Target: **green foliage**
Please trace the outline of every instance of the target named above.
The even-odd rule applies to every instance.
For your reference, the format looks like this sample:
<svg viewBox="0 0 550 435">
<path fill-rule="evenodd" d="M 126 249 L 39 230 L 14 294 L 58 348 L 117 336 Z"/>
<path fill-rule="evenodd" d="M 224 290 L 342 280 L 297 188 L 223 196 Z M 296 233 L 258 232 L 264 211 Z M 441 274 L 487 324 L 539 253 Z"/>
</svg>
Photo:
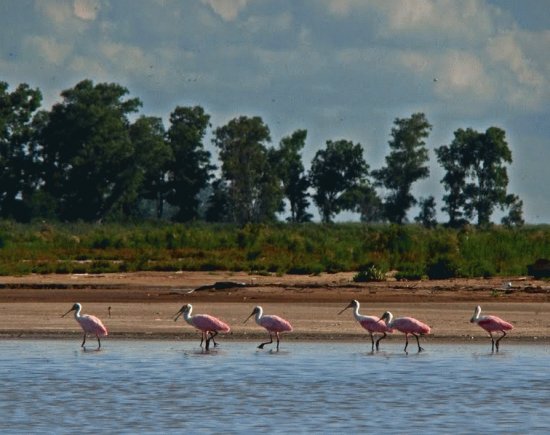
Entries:
<svg viewBox="0 0 550 435">
<path fill-rule="evenodd" d="M 448 256 L 441 256 L 434 261 L 429 263 L 427 266 L 427 274 L 430 279 L 446 279 L 458 277 L 462 276 L 461 273 L 461 268 L 459 263 L 459 259 Z"/>
<path fill-rule="evenodd" d="M 137 195 L 137 180 L 138 172 L 134 169 L 137 162 L 134 146 L 130 137 L 128 115 L 137 110 L 141 103 L 137 98 L 122 100 L 129 91 L 120 85 L 103 83 L 95 85 L 89 80 L 83 80 L 73 88 L 62 92 L 63 102 L 54 105 L 49 115 L 45 126 L 40 130 L 39 139 L 42 145 L 41 158 L 44 177 L 43 191 L 57 200 L 57 213 L 62 219 L 75 220 L 80 219 L 91 221 L 102 219 L 112 214 L 116 215 L 123 214 L 126 207 L 134 202 Z"/>
<path fill-rule="evenodd" d="M 433 228 L 437 226 L 436 215 L 436 209 L 435 200 L 433 196 L 429 196 L 428 198 L 421 198 L 419 201 L 420 207 L 420 211 L 419 216 L 415 217 L 415 221 L 421 224 L 427 228 Z"/>
<path fill-rule="evenodd" d="M 34 139 L 34 123 L 41 119 L 41 115 L 34 113 L 39 109 L 42 98 L 41 92 L 37 89 L 31 89 L 27 84 L 21 84 L 12 92 L 8 92 L 8 84 L 0 80 L 0 217 L 7 218 L 13 218 L 23 221 L 29 220 L 31 216 L 30 204 L 32 193 L 35 191 L 39 175 L 36 169 L 36 143 Z"/>
<path fill-rule="evenodd" d="M 40 110 L 42 94 L 23 83 L 10 93 L 7 83 L 0 81 L 0 217 L 28 223 L 34 219 L 97 222 L 121 222 L 151 218 L 188 222 L 203 219 L 210 223 L 275 223 L 287 202 L 290 207 L 288 221 L 298 223 L 310 222 L 308 196 L 312 196 L 324 223 L 328 223 L 341 211 L 347 210 L 359 213 L 364 223 L 405 223 L 410 207 L 419 203 L 421 210 L 416 222 L 430 228 L 436 226 L 434 198 L 418 199 L 411 194 L 412 184 L 429 175 L 425 142 L 432 128 L 423 113 L 413 113 L 410 118 L 395 119 L 384 167 L 371 173 L 378 182 L 372 186 L 362 147 L 347 140 L 327 141 L 327 146 L 316 153 L 307 175 L 301 157 L 307 135 L 306 129 L 300 129 L 281 139 L 278 149 L 269 148 L 270 130 L 260 117 L 239 116 L 213 131 L 213 143 L 217 147 L 222 165 L 218 180 L 211 181 L 214 166 L 203 142 L 210 128 L 210 117 L 202 107 L 176 107 L 170 115 L 170 127 L 165 129 L 162 118 L 142 115 L 131 121 L 141 105 L 139 98 L 129 98 L 127 89 L 115 83 L 94 83 L 87 78 L 61 93 L 62 100 L 48 111 Z M 508 212 L 500 222 L 510 228 L 523 226 L 523 201 L 517 196 L 506 192 L 508 178 L 506 165 L 512 162 L 504 130 L 492 126 L 481 134 L 470 128 L 456 130 L 453 143 L 436 149 L 438 161 L 446 172 L 442 181 L 446 192 L 443 210 L 449 213 L 449 227 L 460 228 L 477 216 L 478 226 L 488 226 L 495 207 Z M 348 263 L 329 258 L 324 264 L 328 268 L 339 269 Z M 383 187 L 387 196 L 381 200 L 376 187 Z M 392 253 L 391 261 L 402 261 Z M 359 254 L 356 249 L 353 254 L 355 262 Z M 376 252 L 374 259 L 384 255 Z"/>
<path fill-rule="evenodd" d="M 155 217 L 159 218 L 163 218 L 165 198 L 170 188 L 168 181 L 168 177 L 169 163 L 173 161 L 173 157 L 172 150 L 164 138 L 165 134 L 164 126 L 161 118 L 140 116 L 130 127 L 130 136 L 135 149 L 136 157 L 136 171 L 139 173 L 137 178 L 140 182 L 138 189 L 139 193 L 139 199 L 152 200 L 155 204 Z"/>
<path fill-rule="evenodd" d="M 507 194 L 508 179 L 507 170 L 505 164 L 512 162 L 512 155 L 505 138 L 505 131 L 496 127 L 490 127 L 483 134 L 471 129 L 459 129 L 454 132 L 454 138 L 452 144 L 442 146 L 436 149 L 437 158 L 446 173 L 442 181 L 444 187 L 447 192 L 443 199 L 446 205 L 443 209 L 449 214 L 449 225 L 455 227 L 462 225 L 466 219 L 470 219 L 477 215 L 477 226 L 486 226 L 490 224 L 490 219 L 495 207 L 510 208 L 509 216 L 503 220 L 506 225 L 523 225 L 522 212 L 522 203 L 517 196 Z"/>
<path fill-rule="evenodd" d="M 300 152 L 304 148 L 307 135 L 307 130 L 297 130 L 289 137 L 284 137 L 281 141 L 278 149 L 273 151 L 271 155 L 272 165 L 281 180 L 283 192 L 290 205 L 290 217 L 287 219 L 291 222 L 309 222 L 313 216 L 306 211 L 309 205 L 307 190 L 309 186 L 309 180 L 305 174 Z"/>
<path fill-rule="evenodd" d="M 345 140 L 334 141 L 326 141 L 326 149 L 318 150 L 312 161 L 310 172 L 310 182 L 315 191 L 313 198 L 321 214 L 324 224 L 332 221 L 333 216 L 344 210 L 355 210 L 358 206 L 358 196 L 356 190 L 366 184 L 369 166 L 364 159 L 362 146 Z"/>
<path fill-rule="evenodd" d="M 272 164 L 266 144 L 271 140 L 268 126 L 264 124 L 260 117 L 242 117 L 231 120 L 227 125 L 215 129 L 213 142 L 217 146 L 222 164 L 221 168 L 228 199 L 226 203 L 231 221 L 239 224 L 275 221 L 275 213 L 282 210 L 282 193 L 278 178 Z"/>
<path fill-rule="evenodd" d="M 406 280 L 408 281 L 419 280 L 427 278 L 426 269 L 425 265 L 421 262 L 412 262 L 410 263 L 402 263 L 399 265 L 399 269 L 395 276 L 396 280 Z"/>
<path fill-rule="evenodd" d="M 199 105 L 191 108 L 178 107 L 170 114 L 170 121 L 171 125 L 168 131 L 168 141 L 171 148 L 173 159 L 169 164 L 170 172 L 170 192 L 167 197 L 168 201 L 178 209 L 174 220 L 186 222 L 198 218 L 199 212 L 199 192 L 205 188 L 211 176 L 210 172 L 216 168 L 210 162 L 210 153 L 204 149 L 202 142 L 209 124 L 210 117 Z"/>
<path fill-rule="evenodd" d="M 385 279 L 385 273 L 379 268 L 374 264 L 372 263 L 367 265 L 361 266 L 359 271 L 353 278 L 353 282 L 361 282 L 382 281 Z"/>
<path fill-rule="evenodd" d="M 423 140 L 427 138 L 432 127 L 423 113 L 415 113 L 409 118 L 402 119 L 398 118 L 394 121 L 394 126 L 391 131 L 392 139 L 389 143 L 391 153 L 385 158 L 386 166 L 373 173 L 379 184 L 385 188 L 389 193 L 385 201 L 385 216 L 390 222 L 400 224 L 405 221 L 407 211 L 418 201 L 411 195 L 412 183 L 429 176 L 428 160 L 428 151 Z"/>
<path fill-rule="evenodd" d="M 367 226 L 360 224 L 250 224 L 242 227 L 226 224 L 193 224 L 189 225 L 149 222 L 137 224 L 41 223 L 21 224 L 10 221 L 0 221 L 0 274 L 57 273 L 89 273 L 128 272 L 142 270 L 209 270 L 254 271 L 258 273 L 290 273 L 317 274 L 322 272 L 359 271 L 370 279 L 387 270 L 395 271 L 397 279 L 409 279 L 521 275 L 527 273 L 527 265 L 533 263 L 539 258 L 550 258 L 550 227 L 542 226 L 509 229 L 505 227 L 495 227 L 487 231 L 472 227 L 461 230 L 446 228 L 429 229 L 414 225 Z M 367 270 L 362 265 L 374 265 L 375 269 Z"/>
</svg>

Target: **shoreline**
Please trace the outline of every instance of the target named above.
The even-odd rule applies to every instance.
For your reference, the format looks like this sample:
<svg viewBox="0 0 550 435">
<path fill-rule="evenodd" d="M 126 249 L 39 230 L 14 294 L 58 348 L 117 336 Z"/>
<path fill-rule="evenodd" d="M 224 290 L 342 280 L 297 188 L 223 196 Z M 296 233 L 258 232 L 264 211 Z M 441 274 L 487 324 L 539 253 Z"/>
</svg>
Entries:
<svg viewBox="0 0 550 435">
<path fill-rule="evenodd" d="M 183 321 L 173 322 L 174 313 L 185 303 L 193 304 L 193 313 L 206 313 L 220 318 L 231 326 L 232 333 L 220 337 L 220 341 L 244 340 L 249 341 L 267 338 L 267 333 L 252 320 L 243 324 L 255 305 L 262 305 L 267 314 L 276 314 L 290 321 L 295 331 L 283 335 L 282 341 L 354 341 L 370 345 L 369 335 L 356 323 L 351 310 L 338 314 L 353 298 L 361 302 L 360 314 L 379 316 L 388 309 L 397 317 L 412 316 L 428 324 L 432 329 L 432 334 L 425 336 L 422 341 L 457 343 L 490 340 L 484 330 L 469 322 L 475 306 L 482 305 L 482 315 L 489 314 L 500 316 L 515 326 L 504 340 L 512 342 L 550 343 L 550 283 L 525 277 L 402 282 L 392 281 L 357 283 L 352 281 L 354 273 L 323 274 L 319 276 L 271 276 L 224 272 L 185 272 L 181 273 L 141 272 L 124 274 L 84 275 L 35 275 L 16 277 L 0 277 L 0 339 L 79 339 L 83 334 L 73 317 L 60 318 L 76 302 L 82 303 L 84 312 L 101 318 L 109 331 L 108 339 L 153 340 L 200 340 L 200 334 Z M 404 336 L 396 332 L 385 339 L 389 342 L 403 342 Z M 220 283 L 234 283 L 226 288 L 214 288 Z"/>
<path fill-rule="evenodd" d="M 289 335 L 283 335 L 281 339 L 281 346 L 285 343 L 334 343 L 339 342 L 370 346 L 370 338 L 368 334 L 342 334 L 338 335 L 322 333 L 314 334 L 299 334 L 294 336 L 290 332 Z M 117 333 L 102 338 L 102 346 L 111 341 L 155 341 L 178 342 L 200 342 L 200 332 L 187 332 L 182 334 Z M 82 337 L 82 332 L 74 330 L 57 333 L 47 332 L 17 331 L 1 331 L 0 340 L 42 340 L 79 341 Z M 427 335 L 421 337 L 422 343 L 452 344 L 467 343 L 490 343 L 489 336 L 480 335 L 462 336 L 439 336 Z M 268 338 L 266 333 L 242 334 L 219 335 L 216 339 L 222 346 L 224 342 L 248 342 L 252 343 Z M 550 344 L 550 337 L 537 337 L 515 336 L 509 333 L 502 341 L 517 344 L 546 345 Z M 404 335 L 398 332 L 386 337 L 382 343 L 404 344 Z M 88 336 L 87 342 L 93 346 L 96 341 L 95 336 Z"/>
</svg>

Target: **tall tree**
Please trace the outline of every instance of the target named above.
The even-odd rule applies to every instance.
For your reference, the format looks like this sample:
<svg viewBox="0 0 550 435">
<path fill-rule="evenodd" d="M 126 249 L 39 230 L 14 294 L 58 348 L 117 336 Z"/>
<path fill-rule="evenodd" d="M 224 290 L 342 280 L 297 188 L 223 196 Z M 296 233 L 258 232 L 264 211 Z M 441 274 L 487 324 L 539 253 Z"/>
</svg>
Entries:
<svg viewBox="0 0 550 435">
<path fill-rule="evenodd" d="M 37 89 L 32 89 L 26 84 L 21 84 L 12 92 L 8 92 L 8 84 L 0 81 L 0 217 L 12 217 L 19 220 L 28 220 L 29 216 L 29 201 L 37 186 L 38 174 L 35 156 L 36 150 L 33 139 L 34 131 L 33 121 L 35 113 L 39 108 L 42 100 L 41 92 Z"/>
<path fill-rule="evenodd" d="M 445 189 L 451 193 L 443 197 L 447 205 L 445 210 L 451 211 L 449 225 L 455 224 L 457 214 L 462 213 L 466 218 L 471 219 L 477 216 L 477 225 L 484 226 L 490 224 L 491 216 L 496 206 L 502 209 L 513 207 L 513 216 L 521 217 L 521 203 L 518 198 L 507 194 L 508 177 L 505 163 L 512 163 L 512 155 L 505 138 L 505 131 L 497 127 L 490 127 L 482 134 L 471 129 L 455 131 L 453 142 L 448 146 L 443 146 L 435 150 L 439 161 L 447 173 L 442 180 Z"/>
<path fill-rule="evenodd" d="M 209 125 L 210 115 L 206 114 L 202 107 L 196 106 L 194 107 L 177 107 L 170 115 L 170 125 L 167 135 L 169 144 L 172 150 L 173 158 L 170 173 L 170 179 L 171 192 L 168 199 L 170 203 L 178 208 L 174 219 L 178 221 L 189 221 L 197 218 L 199 214 L 199 192 L 206 188 L 211 177 L 211 171 L 216 167 L 210 164 L 210 153 L 204 149 L 203 140 Z"/>
<path fill-rule="evenodd" d="M 470 152 L 466 148 L 466 144 L 475 142 L 478 133 L 470 129 L 466 130 L 460 129 L 454 132 L 455 138 L 450 146 L 443 145 L 435 150 L 438 162 L 445 169 L 446 173 L 441 181 L 447 193 L 443 197 L 444 205 L 441 210 L 445 212 L 449 215 L 448 225 L 455 228 L 467 222 L 464 215 L 466 179 L 467 179 L 468 167 L 472 164 Z"/>
<path fill-rule="evenodd" d="M 523 201 L 519 199 L 518 195 L 509 194 L 506 199 L 506 203 L 508 207 L 509 211 L 508 215 L 504 216 L 501 220 L 502 224 L 509 227 L 519 227 L 524 225 L 523 212 Z"/>
<path fill-rule="evenodd" d="M 161 118 L 153 117 L 141 116 L 130 126 L 130 136 L 135 149 L 137 168 L 139 175 L 138 183 L 139 185 L 138 200 L 144 200 L 154 201 L 156 217 L 160 219 L 163 217 L 165 199 L 170 187 L 168 180 L 168 175 L 173 156 L 172 150 L 165 139 L 165 129 Z"/>
<path fill-rule="evenodd" d="M 211 191 L 206 202 L 205 213 L 205 220 L 208 222 L 232 222 L 231 216 L 233 212 L 231 205 L 231 200 L 229 194 L 229 190 L 223 178 L 218 178 L 211 183 Z"/>
<path fill-rule="evenodd" d="M 305 145 L 305 141 L 307 136 L 307 130 L 297 130 L 290 136 L 284 137 L 280 142 L 278 149 L 273 152 L 273 166 L 281 180 L 283 193 L 290 205 L 290 217 L 287 219 L 291 222 L 307 222 L 311 220 L 312 216 L 307 210 L 309 203 L 307 190 L 309 186 L 309 181 L 303 167 L 301 152 Z"/>
<path fill-rule="evenodd" d="M 358 192 L 366 182 L 369 167 L 363 157 L 363 148 L 359 143 L 355 144 L 347 140 L 329 141 L 325 143 L 327 148 L 317 151 L 313 159 L 309 175 L 311 185 L 315 191 L 313 198 L 320 212 L 323 222 L 327 223 L 332 221 L 333 216 L 344 210 L 357 210 Z"/>
<path fill-rule="evenodd" d="M 427 228 L 433 228 L 437 226 L 436 215 L 436 207 L 435 200 L 433 196 L 429 196 L 428 198 L 421 198 L 419 201 L 420 211 L 417 217 L 415 217 L 415 221 L 421 224 Z"/>
<path fill-rule="evenodd" d="M 231 220 L 240 224 L 275 220 L 275 213 L 282 210 L 282 195 L 278 178 L 274 169 L 271 165 L 267 144 L 270 140 L 269 128 L 260 117 L 248 117 L 243 116 L 231 120 L 227 125 L 215 129 L 213 142 L 219 150 L 219 157 L 222 163 L 222 175 L 230 201 L 230 208 Z"/>
<path fill-rule="evenodd" d="M 88 221 L 101 219 L 109 215 L 119 215 L 123 213 L 125 206 L 134 202 L 137 188 L 135 179 L 138 175 L 135 165 L 135 152 L 130 136 L 128 115 L 137 111 L 142 102 L 136 98 L 123 99 L 128 92 L 126 88 L 114 83 L 101 83 L 96 85 L 90 80 L 83 80 L 73 88 L 62 92 L 63 101 L 54 105 L 49 115 L 49 121 L 41 133 L 42 151 L 42 158 L 44 169 L 44 191 L 52 197 L 58 199 L 58 213 L 60 218 L 70 220 L 82 219 Z"/>
<path fill-rule="evenodd" d="M 412 184 L 421 179 L 428 177 L 429 173 L 428 163 L 428 151 L 423 140 L 427 138 L 432 127 L 423 113 L 415 113 L 409 118 L 396 118 L 391 133 L 392 138 L 389 142 L 391 153 L 385 158 L 386 166 L 372 173 L 377 180 L 377 184 L 384 187 L 389 192 L 385 199 L 385 215 L 390 222 L 400 224 L 406 220 L 406 212 L 418 202 L 411 193 Z"/>
<path fill-rule="evenodd" d="M 362 222 L 369 223 L 383 222 L 385 218 L 384 209 L 382 201 L 376 192 L 372 185 L 365 183 L 357 189 L 357 210 L 360 214 L 360 218 Z"/>
</svg>

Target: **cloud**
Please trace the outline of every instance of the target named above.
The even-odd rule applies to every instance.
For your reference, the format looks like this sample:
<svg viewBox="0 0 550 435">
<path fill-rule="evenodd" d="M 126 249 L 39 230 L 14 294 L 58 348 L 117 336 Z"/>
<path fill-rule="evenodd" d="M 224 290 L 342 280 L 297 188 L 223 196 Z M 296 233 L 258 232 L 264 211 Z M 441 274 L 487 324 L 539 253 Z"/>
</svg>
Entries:
<svg viewBox="0 0 550 435">
<path fill-rule="evenodd" d="M 56 24 L 62 24 L 68 20 L 73 14 L 69 3 L 58 1 L 37 1 L 34 6 L 44 15 Z"/>
<path fill-rule="evenodd" d="M 95 20 L 100 9 L 100 4 L 99 0 L 75 0 L 73 6 L 74 15 L 79 18 L 83 20 L 88 21 Z"/>
<path fill-rule="evenodd" d="M 112 75 L 110 75 L 102 63 L 96 61 L 96 60 L 82 56 L 75 56 L 71 61 L 68 69 L 75 74 L 73 74 L 76 79 L 81 80 L 84 78 L 89 78 L 98 81 L 112 81 Z"/>
<path fill-rule="evenodd" d="M 61 43 L 50 37 L 33 36 L 25 37 L 24 46 L 34 54 L 50 64 L 61 65 L 67 57 L 72 52 L 72 45 L 68 43 Z"/>
<path fill-rule="evenodd" d="M 372 25 L 379 37 L 386 39 L 401 38 L 405 35 L 413 40 L 443 41 L 447 44 L 451 41 L 470 44 L 476 42 L 481 35 L 488 36 L 494 31 L 494 25 L 496 18 L 499 14 L 499 10 L 480 0 L 463 0 L 459 2 L 452 0 L 394 0 L 390 1 L 382 0 L 326 0 L 324 6 L 327 12 L 331 15 L 341 19 L 347 19 L 354 16 L 360 16 Z"/>
<path fill-rule="evenodd" d="M 327 4 L 327 8 L 330 14 L 340 17 L 345 17 L 349 16 L 352 11 L 362 8 L 368 7 L 369 2 L 364 0 L 328 0 Z"/>
<path fill-rule="evenodd" d="M 533 38 L 544 38 L 544 34 L 529 34 L 514 31 L 498 35 L 489 40 L 486 49 L 489 58 L 493 65 L 494 74 L 499 76 L 502 89 L 501 93 L 507 103 L 519 109 L 537 110 L 543 102 L 547 100 L 549 83 L 544 71 L 549 69 L 550 64 L 541 57 L 532 58 L 526 55 L 526 47 Z M 532 54 L 536 56 L 536 50 Z"/>
<path fill-rule="evenodd" d="M 236 19 L 239 13 L 247 4 L 250 0 L 201 0 L 203 4 L 209 5 L 215 13 L 222 17 L 223 20 L 228 21 L 232 21 Z"/>
<path fill-rule="evenodd" d="M 438 90 L 438 94 L 447 96 L 458 95 L 464 95 L 464 93 L 468 93 L 480 99 L 488 99 L 493 93 L 493 87 L 488 79 L 485 69 L 481 61 L 475 54 L 462 51 L 451 51 L 444 56 L 440 71 L 441 71 L 438 83 L 443 82 Z"/>
<path fill-rule="evenodd" d="M 529 61 L 524 55 L 521 47 L 512 33 L 508 33 L 496 37 L 490 40 L 487 47 L 487 51 L 491 59 L 495 62 L 503 65 L 514 73 L 516 80 L 521 84 L 534 87 L 538 87 L 542 85 L 544 81 L 543 76 L 535 70 Z"/>
<path fill-rule="evenodd" d="M 404 0 L 377 3 L 377 8 L 384 13 L 386 20 L 386 28 L 382 29 L 381 34 L 386 36 L 399 35 L 410 35 L 414 37 L 430 35 L 433 41 L 444 40 L 453 40 L 462 44 L 476 42 L 481 38 L 490 34 L 494 31 L 494 21 L 493 10 L 484 3 L 477 0 L 467 0 L 458 2 L 451 0 L 417 0 L 413 2 Z"/>
</svg>

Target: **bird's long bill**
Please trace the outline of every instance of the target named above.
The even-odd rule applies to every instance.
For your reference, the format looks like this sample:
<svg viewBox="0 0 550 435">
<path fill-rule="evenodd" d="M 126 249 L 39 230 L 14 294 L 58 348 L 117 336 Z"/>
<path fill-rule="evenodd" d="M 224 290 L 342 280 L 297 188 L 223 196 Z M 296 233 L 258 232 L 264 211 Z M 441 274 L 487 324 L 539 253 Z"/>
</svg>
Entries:
<svg viewBox="0 0 550 435">
<path fill-rule="evenodd" d="M 180 309 L 180 310 L 175 314 L 174 321 L 178 321 L 177 320 L 179 317 L 183 312 L 184 311 Z"/>
<path fill-rule="evenodd" d="M 247 317 L 247 318 L 243 323 L 243 324 L 247 322 L 250 318 L 251 317 L 255 314 L 254 311 Z"/>
<path fill-rule="evenodd" d="M 352 303 L 351 303 L 342 310 L 337 314 L 339 315 L 341 314 L 349 308 L 352 307 Z"/>
<path fill-rule="evenodd" d="M 72 311 L 74 311 L 74 308 L 71 308 L 71 309 L 66 312 L 66 313 L 61 316 L 62 319 L 64 317 Z"/>
</svg>

